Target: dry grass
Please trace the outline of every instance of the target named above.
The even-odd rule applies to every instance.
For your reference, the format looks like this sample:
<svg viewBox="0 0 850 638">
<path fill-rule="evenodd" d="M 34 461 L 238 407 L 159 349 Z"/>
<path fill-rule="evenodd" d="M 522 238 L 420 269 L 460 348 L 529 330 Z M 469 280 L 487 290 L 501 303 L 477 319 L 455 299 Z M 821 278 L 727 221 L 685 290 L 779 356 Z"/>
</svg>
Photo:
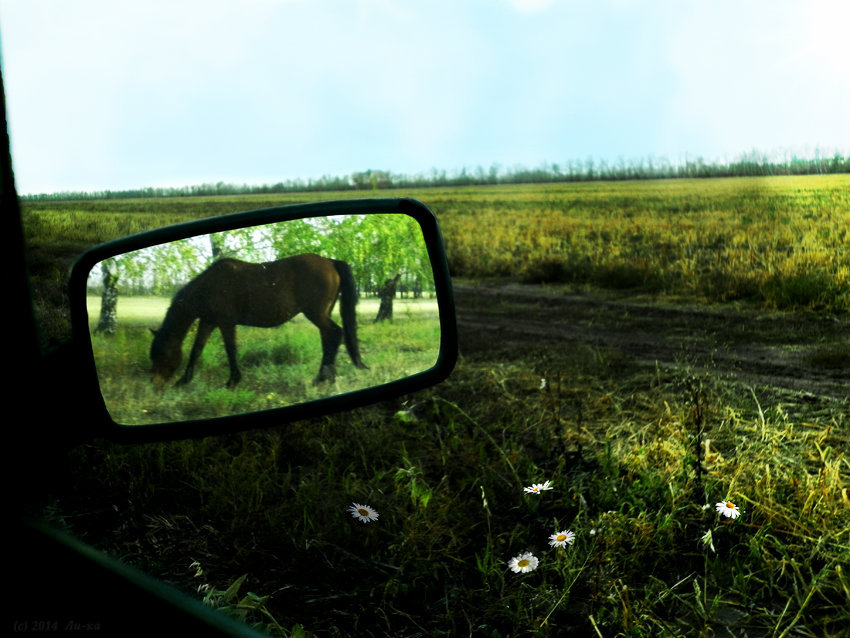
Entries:
<svg viewBox="0 0 850 638">
<path fill-rule="evenodd" d="M 771 308 L 805 308 L 843 312 L 850 308 L 850 195 L 850 176 L 839 175 L 826 177 L 621 182 L 479 189 L 457 194 L 436 195 L 428 201 L 438 213 L 446 235 L 453 274 L 469 278 L 518 276 L 527 281 L 570 282 L 608 288 L 640 288 L 670 295 L 682 295 L 714 301 L 749 299 Z"/>
</svg>

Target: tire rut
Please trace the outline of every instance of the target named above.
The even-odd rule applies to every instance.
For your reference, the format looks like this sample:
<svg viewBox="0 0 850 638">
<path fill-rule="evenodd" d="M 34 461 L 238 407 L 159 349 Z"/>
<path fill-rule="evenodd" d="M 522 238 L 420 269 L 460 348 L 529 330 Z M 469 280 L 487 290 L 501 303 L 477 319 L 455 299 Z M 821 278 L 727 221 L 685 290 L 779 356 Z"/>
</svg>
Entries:
<svg viewBox="0 0 850 638">
<path fill-rule="evenodd" d="M 640 365 L 670 368 L 685 362 L 692 369 L 708 372 L 751 386 L 766 386 L 796 393 L 801 400 L 828 397 L 847 401 L 850 394 L 850 370 L 845 359 L 838 358 L 838 364 L 820 365 L 818 354 L 833 349 L 850 348 L 850 325 L 847 317 L 838 318 L 798 313 L 768 313 L 734 308 L 663 304 L 590 293 L 562 293 L 538 286 L 514 284 L 486 285 L 454 283 L 454 291 L 462 353 L 470 353 L 496 343 L 514 348 L 519 352 L 547 343 L 567 345 L 580 344 L 619 351 Z"/>
</svg>

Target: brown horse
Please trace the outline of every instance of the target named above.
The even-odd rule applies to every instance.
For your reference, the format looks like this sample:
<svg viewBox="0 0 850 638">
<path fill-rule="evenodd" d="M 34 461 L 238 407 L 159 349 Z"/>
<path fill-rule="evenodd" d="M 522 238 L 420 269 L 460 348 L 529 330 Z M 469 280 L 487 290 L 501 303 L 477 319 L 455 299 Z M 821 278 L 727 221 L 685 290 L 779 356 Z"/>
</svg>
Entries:
<svg viewBox="0 0 850 638">
<path fill-rule="evenodd" d="M 366 368 L 360 357 L 357 337 L 355 308 L 357 294 L 350 266 L 345 262 L 326 258 L 313 254 L 301 254 L 271 262 L 256 264 L 233 259 L 220 259 L 183 287 L 175 296 L 159 329 L 155 331 L 150 353 L 154 384 L 159 390 L 174 373 L 182 361 L 182 344 L 195 319 L 199 320 L 197 332 L 185 371 L 177 385 L 186 384 L 192 379 L 195 364 L 212 332 L 218 327 L 222 335 L 230 369 L 227 387 L 234 387 L 241 379 L 236 356 L 236 326 L 277 327 L 302 312 L 320 331 L 323 353 L 318 375 L 313 382 L 333 381 L 335 377 L 335 360 L 343 335 L 348 353 L 357 368 Z M 330 317 L 338 295 L 343 325 L 341 329 Z"/>
</svg>

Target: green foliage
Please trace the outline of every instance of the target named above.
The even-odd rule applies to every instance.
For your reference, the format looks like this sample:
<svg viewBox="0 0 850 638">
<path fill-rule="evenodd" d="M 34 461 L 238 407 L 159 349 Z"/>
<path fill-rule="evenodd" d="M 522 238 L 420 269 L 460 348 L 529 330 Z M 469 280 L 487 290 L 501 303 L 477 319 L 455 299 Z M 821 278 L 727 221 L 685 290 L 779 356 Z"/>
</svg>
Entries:
<svg viewBox="0 0 850 638">
<path fill-rule="evenodd" d="M 433 496 L 433 491 L 425 479 L 423 470 L 415 465 L 408 459 L 408 455 L 406 450 L 402 447 L 403 466 L 398 468 L 394 476 L 397 490 L 408 492 L 413 503 L 418 506 L 423 508 L 427 507 L 429 502 Z"/>
<path fill-rule="evenodd" d="M 278 623 L 268 608 L 269 596 L 261 596 L 249 591 L 240 598 L 239 592 L 248 577 L 246 573 L 235 580 L 223 591 L 205 583 L 198 587 L 198 592 L 203 594 L 203 603 L 218 610 L 222 613 L 249 625 L 256 631 L 272 636 L 279 636 L 283 638 L 307 638 L 309 634 L 297 623 L 288 631 Z M 196 561 L 190 565 L 190 569 L 196 569 L 195 578 L 202 578 L 206 575 L 201 565 Z"/>
<path fill-rule="evenodd" d="M 89 293 L 98 295 L 102 289 L 100 269 L 108 267 L 115 274 L 122 295 L 172 295 L 189 280 L 204 270 L 216 259 L 230 257 L 258 263 L 302 253 L 315 253 L 345 261 L 351 265 L 358 288 L 364 291 L 376 291 L 385 279 L 400 275 L 399 287 L 403 290 L 433 292 L 434 288 L 430 264 L 420 228 L 413 218 L 403 215 L 348 215 L 343 217 L 297 220 L 240 229 L 171 242 L 119 255 L 94 268 L 89 280 Z"/>
</svg>

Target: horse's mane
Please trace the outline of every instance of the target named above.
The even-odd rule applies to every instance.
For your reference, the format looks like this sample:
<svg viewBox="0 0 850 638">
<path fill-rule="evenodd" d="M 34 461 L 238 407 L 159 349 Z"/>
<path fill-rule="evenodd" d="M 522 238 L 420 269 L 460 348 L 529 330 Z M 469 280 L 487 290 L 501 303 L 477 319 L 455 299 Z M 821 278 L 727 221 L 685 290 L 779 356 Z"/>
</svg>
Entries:
<svg viewBox="0 0 850 638">
<path fill-rule="evenodd" d="M 155 336 L 152 347 L 161 346 L 165 339 L 171 337 L 177 337 L 182 341 L 197 316 L 190 300 L 196 280 L 193 279 L 182 287 L 174 296 L 159 329 L 155 331 Z"/>
</svg>

